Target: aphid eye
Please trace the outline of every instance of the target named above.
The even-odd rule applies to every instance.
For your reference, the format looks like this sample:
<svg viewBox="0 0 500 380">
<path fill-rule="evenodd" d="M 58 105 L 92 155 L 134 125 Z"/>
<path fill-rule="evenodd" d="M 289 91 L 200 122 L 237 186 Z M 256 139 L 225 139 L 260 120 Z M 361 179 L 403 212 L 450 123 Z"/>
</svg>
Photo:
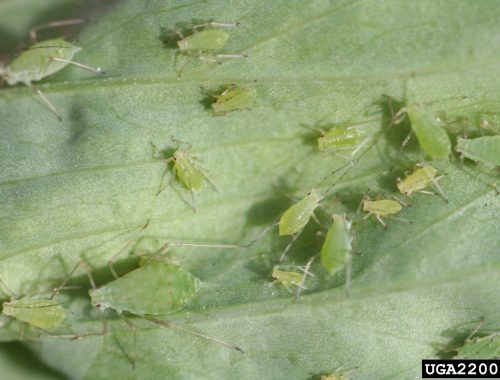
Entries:
<svg viewBox="0 0 500 380">
<path fill-rule="evenodd" d="M 99 304 L 96 304 L 95 307 L 97 308 L 99 308 L 103 305 Z"/>
</svg>

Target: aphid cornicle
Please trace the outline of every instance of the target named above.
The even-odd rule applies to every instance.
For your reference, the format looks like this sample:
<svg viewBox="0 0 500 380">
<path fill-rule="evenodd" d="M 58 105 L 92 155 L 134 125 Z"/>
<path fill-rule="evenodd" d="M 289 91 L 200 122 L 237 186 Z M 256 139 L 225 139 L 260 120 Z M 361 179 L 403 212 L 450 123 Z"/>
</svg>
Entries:
<svg viewBox="0 0 500 380">
<path fill-rule="evenodd" d="M 70 64 L 82 69 L 88 70 L 100 74 L 105 72 L 99 68 L 95 68 L 73 61 L 72 60 L 75 54 L 82 49 L 60 38 L 56 38 L 36 43 L 27 50 L 22 53 L 5 66 L 0 67 L 0 77 L 4 79 L 9 85 L 14 85 L 21 83 L 34 89 L 56 116 L 60 119 L 62 119 L 56 109 L 39 89 L 34 86 L 32 82 L 36 82 L 61 70 Z"/>
<path fill-rule="evenodd" d="M 494 136 L 486 136 L 468 139 L 457 137 L 457 144 L 455 150 L 464 156 L 472 160 L 481 162 L 487 166 L 495 167 L 496 166 L 500 166 L 500 135 Z"/>
<path fill-rule="evenodd" d="M 425 194 L 435 194 L 424 189 L 432 185 L 433 185 L 446 202 L 447 201 L 447 197 L 437 181 L 444 176 L 437 176 L 437 169 L 428 164 L 418 164 L 414 172 L 406 176 L 406 178 L 402 180 L 398 178 L 396 185 L 401 194 L 409 196 L 413 193 L 417 192 Z"/>
<path fill-rule="evenodd" d="M 253 87 L 241 87 L 234 85 L 227 87 L 220 95 L 215 96 L 216 100 L 211 106 L 215 115 L 217 116 L 224 115 L 230 112 L 247 109 L 254 103 L 257 95 L 256 89 Z"/>
<path fill-rule="evenodd" d="M 420 107 L 414 104 L 411 104 L 402 109 L 396 114 L 395 123 L 399 123 L 401 120 L 401 116 L 406 113 L 410 120 L 411 129 L 415 134 L 423 151 L 432 159 L 439 160 L 448 159 L 451 153 L 451 143 L 448 135 L 442 126 L 442 123 L 431 113 L 424 110 Z M 408 142 L 410 135 L 403 141 L 403 147 Z"/>
</svg>

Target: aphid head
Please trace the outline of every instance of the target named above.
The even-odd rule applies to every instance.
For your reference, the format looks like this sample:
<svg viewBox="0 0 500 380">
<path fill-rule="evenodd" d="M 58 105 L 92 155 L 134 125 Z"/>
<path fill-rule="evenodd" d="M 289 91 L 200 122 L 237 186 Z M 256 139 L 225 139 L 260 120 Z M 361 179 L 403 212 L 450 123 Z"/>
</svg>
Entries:
<svg viewBox="0 0 500 380">
<path fill-rule="evenodd" d="M 103 304 L 104 299 L 99 289 L 92 289 L 88 291 L 91 299 L 91 304 L 93 307 L 100 308 L 102 308 L 103 309 L 107 307 Z"/>
</svg>

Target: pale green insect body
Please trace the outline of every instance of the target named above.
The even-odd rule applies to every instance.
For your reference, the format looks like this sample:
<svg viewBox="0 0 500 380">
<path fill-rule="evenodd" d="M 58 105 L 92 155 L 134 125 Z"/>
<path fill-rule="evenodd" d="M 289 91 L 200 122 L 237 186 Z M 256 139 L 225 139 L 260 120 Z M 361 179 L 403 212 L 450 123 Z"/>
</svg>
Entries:
<svg viewBox="0 0 500 380">
<path fill-rule="evenodd" d="M 344 126 L 340 125 L 338 126 L 334 126 L 327 131 L 322 133 L 322 135 L 317 139 L 318 144 L 318 148 L 322 151 L 330 149 L 347 149 L 356 147 L 361 143 L 362 135 L 358 128 L 353 126 Z"/>
<path fill-rule="evenodd" d="M 334 214 L 332 224 L 328 231 L 320 253 L 321 263 L 324 268 L 331 274 L 332 274 L 340 270 L 349 262 L 352 252 L 352 246 L 351 223 L 346 217 L 342 215 Z"/>
<path fill-rule="evenodd" d="M 293 286 L 300 287 L 302 282 L 303 274 L 293 271 L 287 271 L 280 269 L 281 268 L 277 265 L 273 267 L 272 276 L 275 280 L 275 282 L 278 282 L 284 286 L 289 289 Z"/>
<path fill-rule="evenodd" d="M 457 140 L 456 151 L 457 151 L 466 157 L 475 161 L 478 161 L 488 166 L 500 166 L 500 134 L 495 136 L 486 136 L 469 139 L 459 138 Z"/>
<path fill-rule="evenodd" d="M 448 159 L 451 153 L 451 143 L 448 135 L 442 126 L 440 121 L 430 113 L 413 104 L 403 109 L 407 113 L 410 120 L 412 130 L 416 135 L 420 145 L 423 150 L 430 158 L 438 160 Z"/>
<path fill-rule="evenodd" d="M 183 150 L 178 150 L 172 155 L 173 167 L 174 175 L 178 180 L 186 189 L 191 190 L 195 192 L 201 191 L 204 187 L 205 183 L 205 177 L 201 171 L 196 167 L 192 160 L 187 153 Z"/>
<path fill-rule="evenodd" d="M 436 181 L 437 169 L 429 165 L 425 165 L 420 167 L 419 167 L 412 173 L 406 176 L 406 178 L 402 180 L 398 180 L 397 187 L 401 194 L 408 195 L 408 196 L 415 192 L 420 191 L 430 186 Z"/>
<path fill-rule="evenodd" d="M 23 83 L 29 86 L 33 81 L 38 81 L 59 71 L 68 65 L 68 62 L 56 60 L 54 58 L 71 61 L 75 54 L 81 50 L 81 48 L 59 38 L 44 41 L 36 43 L 17 57 L 4 68 L 2 75 L 9 85 L 14 85 L 18 83 Z"/>
<path fill-rule="evenodd" d="M 394 200 L 386 199 L 382 199 L 378 200 L 363 200 L 363 211 L 364 211 L 380 216 L 386 216 L 396 214 L 402 209 L 402 205 L 398 202 Z"/>
<path fill-rule="evenodd" d="M 50 329 L 58 327 L 66 317 L 66 314 L 60 303 L 49 299 L 40 299 L 28 297 L 24 297 L 19 299 L 15 299 L 3 303 L 3 314 L 7 315 L 33 326 L 43 329 Z"/>
<path fill-rule="evenodd" d="M 248 87 L 230 86 L 220 94 L 221 95 L 216 96 L 216 101 L 211 105 L 215 115 L 223 115 L 233 111 L 248 109 L 255 101 L 257 96 L 257 90 L 253 87 Z"/>
<path fill-rule="evenodd" d="M 219 50 L 224 48 L 229 38 L 229 34 L 220 29 L 214 28 L 209 28 L 194 33 L 181 39 L 177 42 L 180 53 L 186 53 L 202 51 L 212 51 Z"/>
<path fill-rule="evenodd" d="M 159 315 L 171 313 L 182 309 L 191 299 L 199 288 L 199 280 L 190 273 L 174 265 L 160 262 L 152 262 L 125 275 L 99 288 L 90 290 L 91 304 L 102 309 L 110 308 L 119 312 L 126 311 L 136 315 Z"/>
<path fill-rule="evenodd" d="M 279 229 L 279 235 L 282 236 L 292 235 L 302 231 L 312 216 L 322 199 L 322 197 L 318 191 L 313 189 L 302 199 L 287 209 L 281 217 L 278 223 Z"/>
</svg>

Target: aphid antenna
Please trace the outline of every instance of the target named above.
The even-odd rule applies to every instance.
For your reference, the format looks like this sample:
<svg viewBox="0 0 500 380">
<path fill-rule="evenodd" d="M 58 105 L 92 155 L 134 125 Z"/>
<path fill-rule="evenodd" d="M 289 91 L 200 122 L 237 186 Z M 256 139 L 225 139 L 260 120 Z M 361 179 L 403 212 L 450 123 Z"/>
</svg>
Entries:
<svg viewBox="0 0 500 380">
<path fill-rule="evenodd" d="M 474 335 L 481 329 L 485 322 L 485 318 L 484 317 L 480 317 L 480 320 L 478 324 L 474 329 L 467 337 L 465 340 L 467 342 L 469 342 Z"/>
<path fill-rule="evenodd" d="M 36 86 L 29 82 L 28 87 L 32 88 L 41 98 L 59 121 L 62 122 L 62 118 L 58 111 L 57 110 L 43 93 Z"/>
<path fill-rule="evenodd" d="M 121 249 L 108 260 L 108 266 L 111 272 L 115 279 L 119 277 L 114 267 L 114 263 L 117 258 L 135 241 L 139 238 L 135 235 L 133 238 L 129 239 L 125 246 Z M 140 229 L 137 233 L 140 236 L 145 229 L 149 226 L 150 220 L 149 218 L 146 222 Z"/>
<path fill-rule="evenodd" d="M 55 298 L 59 293 L 61 290 L 69 288 L 64 286 L 66 285 L 66 284 L 75 272 L 80 266 L 80 263 L 77 263 L 75 266 L 69 273 L 60 285 L 53 289 L 52 290 L 52 295 L 49 299 L 51 300 Z"/>
<path fill-rule="evenodd" d="M 303 288 L 304 290 L 305 288 L 304 284 L 305 286 L 306 277 L 309 275 L 314 276 L 310 271 L 310 269 L 316 257 L 316 255 L 314 255 L 308 260 L 303 270 L 303 275 L 297 289 L 295 297 L 297 299 L 299 298 Z"/>
<path fill-rule="evenodd" d="M 33 42 L 37 42 L 37 33 L 42 30 L 47 29 L 69 26 L 78 25 L 84 22 L 85 20 L 81 18 L 77 18 L 79 19 L 70 19 L 54 21 L 35 26 L 30 31 L 30 37 Z"/>
<path fill-rule="evenodd" d="M 220 339 L 190 330 L 181 327 L 177 325 L 170 322 L 161 320 L 146 315 L 141 317 L 145 319 L 159 325 L 163 327 L 169 328 L 183 332 L 206 340 L 215 342 L 227 348 L 236 350 L 242 354 L 246 353 L 239 347 L 235 345 L 226 342 Z"/>
<path fill-rule="evenodd" d="M 159 255 L 170 247 L 194 247 L 209 248 L 232 249 L 240 249 L 242 248 L 246 250 L 247 246 L 236 244 L 222 244 L 200 243 L 195 243 L 173 242 L 165 242 L 155 251 L 151 255 L 145 262 L 146 265 L 150 263 Z"/>
</svg>

